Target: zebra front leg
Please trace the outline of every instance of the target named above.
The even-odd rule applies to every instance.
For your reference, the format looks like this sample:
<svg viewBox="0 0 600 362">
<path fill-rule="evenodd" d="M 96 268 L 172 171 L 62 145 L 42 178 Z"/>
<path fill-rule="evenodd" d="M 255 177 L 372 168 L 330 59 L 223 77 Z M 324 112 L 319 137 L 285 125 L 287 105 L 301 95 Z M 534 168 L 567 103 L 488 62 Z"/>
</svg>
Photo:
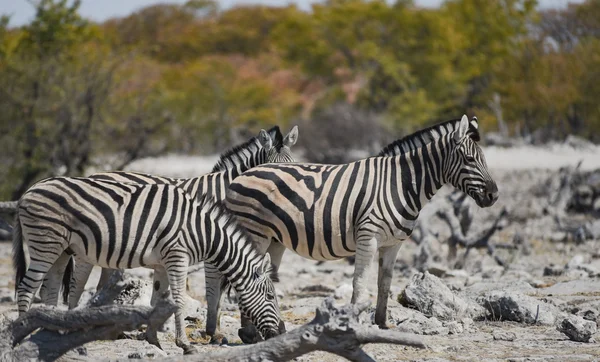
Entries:
<svg viewBox="0 0 600 362">
<path fill-rule="evenodd" d="M 387 247 L 383 247 L 379 249 L 378 283 L 378 292 L 375 316 L 375 322 L 381 329 L 387 329 L 386 320 L 387 322 L 387 308 L 390 288 L 393 275 L 393 271 L 398 252 L 402 244 L 400 243 Z"/>
<path fill-rule="evenodd" d="M 185 292 L 188 268 L 189 260 L 187 252 L 183 251 L 170 251 L 164 256 L 165 268 L 167 273 L 172 295 L 175 302 L 178 308 L 175 314 L 176 334 L 176 345 L 184 350 L 184 354 L 194 354 L 198 352 L 196 348 L 191 345 L 187 337 L 185 330 L 185 324 L 183 311 L 185 304 Z"/>
<path fill-rule="evenodd" d="M 67 252 L 63 252 L 49 270 L 42 284 L 40 291 L 40 296 L 44 304 L 57 306 L 58 304 L 59 294 L 61 287 L 63 275 L 70 258 L 70 256 Z"/>
<path fill-rule="evenodd" d="M 353 292 L 351 302 L 353 304 L 359 303 L 365 301 L 366 297 L 366 288 L 369 270 L 373 257 L 377 249 L 377 239 L 374 237 L 365 237 L 361 238 L 358 238 L 357 243 L 355 263 L 355 268 L 353 280 Z"/>
<path fill-rule="evenodd" d="M 73 309 L 76 308 L 80 300 L 86 285 L 88 279 L 91 272 L 93 268 L 93 264 L 90 264 L 87 260 L 80 256 L 74 255 L 74 261 L 75 261 L 70 282 L 69 293 L 69 302 L 68 300 L 69 309 Z"/>
<path fill-rule="evenodd" d="M 218 331 L 220 330 L 220 304 L 222 297 L 222 292 L 221 288 L 224 277 L 212 263 L 205 262 L 205 280 L 207 307 L 206 334 L 211 337 L 210 343 L 218 343 L 220 339 L 221 341 L 223 336 L 218 335 Z"/>
</svg>

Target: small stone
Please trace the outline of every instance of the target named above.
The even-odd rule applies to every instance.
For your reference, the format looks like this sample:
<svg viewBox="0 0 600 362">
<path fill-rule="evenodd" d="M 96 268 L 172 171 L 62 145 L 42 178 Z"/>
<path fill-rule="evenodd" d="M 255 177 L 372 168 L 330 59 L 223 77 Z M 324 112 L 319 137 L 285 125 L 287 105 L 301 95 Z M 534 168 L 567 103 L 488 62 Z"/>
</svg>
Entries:
<svg viewBox="0 0 600 362">
<path fill-rule="evenodd" d="M 563 274 L 564 270 L 564 268 L 554 265 L 551 264 L 550 266 L 546 266 L 544 269 L 543 274 L 543 276 L 559 276 Z"/>
<path fill-rule="evenodd" d="M 78 346 L 80 347 L 76 347 L 75 350 L 80 356 L 88 356 L 88 352 L 86 347 L 84 346 Z"/>
<path fill-rule="evenodd" d="M 579 342 L 589 342 L 593 334 L 596 333 L 597 329 L 596 323 L 591 321 L 586 320 L 578 316 L 572 315 L 568 315 L 559 322 L 557 326 L 557 330 L 563 333 L 568 336 L 571 340 Z"/>
<path fill-rule="evenodd" d="M 461 321 L 460 321 L 463 326 L 463 330 L 465 331 L 469 331 L 470 330 L 474 327 L 474 323 L 473 319 L 469 318 L 462 318 Z"/>
<path fill-rule="evenodd" d="M 139 352 L 133 352 L 128 355 L 129 360 L 130 359 L 142 359 L 142 354 Z"/>
<path fill-rule="evenodd" d="M 446 276 L 448 272 L 447 268 L 441 265 L 432 265 L 428 267 L 428 272 L 433 275 L 439 278 L 442 278 Z"/>
<path fill-rule="evenodd" d="M 566 264 L 565 268 L 568 269 L 574 269 L 583 264 L 585 260 L 583 255 L 579 254 L 577 254 Z"/>
<path fill-rule="evenodd" d="M 349 299 L 352 295 L 353 289 L 351 284 L 345 283 L 341 285 L 335 290 L 334 295 L 335 299 Z"/>
<path fill-rule="evenodd" d="M 576 314 L 586 320 L 596 322 L 600 315 L 597 310 L 589 308 L 590 309 L 581 310 Z"/>
<path fill-rule="evenodd" d="M 444 324 L 444 326 L 448 328 L 448 333 L 450 334 L 454 334 L 454 335 L 463 333 L 464 329 L 463 325 L 456 321 L 452 321 Z"/>
<path fill-rule="evenodd" d="M 494 331 L 493 334 L 493 338 L 494 340 L 505 341 L 514 341 L 516 338 L 516 334 L 512 332 L 500 331 Z"/>
</svg>

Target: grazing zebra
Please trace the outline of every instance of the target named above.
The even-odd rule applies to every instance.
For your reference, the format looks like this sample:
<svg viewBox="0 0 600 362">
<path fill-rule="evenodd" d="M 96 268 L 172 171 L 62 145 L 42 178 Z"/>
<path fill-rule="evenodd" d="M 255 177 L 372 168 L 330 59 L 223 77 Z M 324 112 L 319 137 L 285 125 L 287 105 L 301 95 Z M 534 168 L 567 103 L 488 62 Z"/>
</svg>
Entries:
<svg viewBox="0 0 600 362">
<path fill-rule="evenodd" d="M 178 307 L 176 314 L 176 344 L 188 354 L 195 351 L 186 338 L 183 311 L 188 266 L 204 260 L 214 265 L 238 293 L 240 313 L 254 322 L 265 339 L 279 334 L 280 314 L 274 287 L 269 275 L 271 267 L 270 257 L 257 252 L 244 229 L 237 224 L 234 217 L 218 202 L 207 196 L 198 200 L 192 198 L 182 189 L 172 185 L 151 185 L 129 184 L 80 178 L 58 177 L 42 181 L 33 186 L 23 195 L 18 204 L 13 245 L 13 257 L 16 274 L 16 287 L 19 315 L 29 310 L 34 295 L 48 270 L 63 252 L 73 253 L 90 263 L 107 268 L 132 268 L 139 267 L 162 268 L 166 270 L 173 297 Z M 29 248 L 30 264 L 27 268 L 25 245 Z"/>
<path fill-rule="evenodd" d="M 298 140 L 298 127 L 294 126 L 284 138 L 278 126 L 274 126 L 268 131 L 261 130 L 258 136 L 252 138 L 246 142 L 223 153 L 211 173 L 198 177 L 187 179 L 170 178 L 131 172 L 110 172 L 100 173 L 90 176 L 90 178 L 128 183 L 147 184 L 173 184 L 183 189 L 192 196 L 199 199 L 205 195 L 209 195 L 218 200 L 224 200 L 226 190 L 233 179 L 243 172 L 255 166 L 269 162 L 294 162 L 291 148 Z M 93 265 L 75 255 L 76 262 L 67 264 L 71 256 L 65 252 L 57 261 L 44 282 L 41 294 L 43 302 L 53 305 L 57 305 L 61 279 L 65 298 L 71 308 L 76 307 L 80 299 L 92 269 Z M 155 272 L 153 278 L 153 291 L 152 302 L 165 291 L 169 284 L 164 270 L 158 268 Z M 215 307 L 208 310 L 210 322 L 207 326 L 207 334 L 211 337 L 215 335 L 219 325 L 218 320 L 218 311 L 219 303 L 215 303 Z M 207 298 L 212 298 L 212 295 L 220 294 L 219 290 L 212 290 L 213 283 L 209 281 L 206 289 Z M 103 269 L 99 286 L 110 277 L 111 269 Z M 205 263 L 205 268 L 214 271 L 214 267 L 209 263 Z M 214 272 L 209 275 L 221 279 L 220 274 Z M 64 277 L 62 272 L 67 268 Z"/>
<path fill-rule="evenodd" d="M 468 194 L 481 207 L 493 206 L 498 197 L 498 189 L 488 170 L 483 153 L 475 141 L 479 141 L 478 122 L 475 117 L 471 122 L 464 115 L 461 119 L 441 123 L 394 142 L 383 149 L 378 156 L 342 165 L 328 165 L 297 163 L 257 166 L 235 179 L 229 187 L 225 203 L 252 236 L 259 249 L 263 252 L 268 249 L 277 270 L 286 247 L 306 258 L 317 260 L 333 260 L 356 254 L 352 303 L 363 301 L 365 294 L 367 272 L 375 252 L 379 250 L 378 293 L 375 321 L 381 327 L 385 326 L 388 295 L 395 261 L 402 240 L 408 238 L 416 223 L 420 210 L 444 184 L 449 184 Z"/>
</svg>

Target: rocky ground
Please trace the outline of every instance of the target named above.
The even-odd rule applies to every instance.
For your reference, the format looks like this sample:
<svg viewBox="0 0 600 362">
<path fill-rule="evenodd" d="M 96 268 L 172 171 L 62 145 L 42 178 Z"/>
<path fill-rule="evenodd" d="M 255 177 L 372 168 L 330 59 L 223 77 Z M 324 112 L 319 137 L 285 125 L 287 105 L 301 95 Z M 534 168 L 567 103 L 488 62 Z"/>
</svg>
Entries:
<svg viewBox="0 0 600 362">
<path fill-rule="evenodd" d="M 430 347 L 426 350 L 386 345 L 369 345 L 364 349 L 377 361 L 600 361 L 600 334 L 597 329 L 600 318 L 600 226 L 593 213 L 564 213 L 569 195 L 557 197 L 561 192 L 561 177 L 570 173 L 553 169 L 530 169 L 520 170 L 497 168 L 492 170 L 501 193 L 498 203 L 490 209 L 479 209 L 468 199 L 463 206 L 474 219 L 466 235 L 474 239 L 488 228 L 504 207 L 508 212 L 489 242 L 491 252 L 485 247 L 471 250 L 464 258 L 465 248 L 458 247 L 456 256 L 448 260 L 450 229 L 435 211 L 452 208 L 449 189 L 442 190 L 419 216 L 422 229 L 417 241 L 406 241 L 398 256 L 389 305 L 388 325 L 394 329 L 418 333 Z M 350 301 L 353 266 L 344 260 L 319 264 L 288 252 L 284 257 L 277 286 L 282 313 L 289 331 L 311 320 L 317 307 L 326 296 L 334 296 L 337 303 L 344 304 Z M 183 353 L 173 343 L 173 324 L 168 322 L 160 336 L 164 352 L 136 338 L 139 332 L 129 333 L 131 338 L 108 342 L 94 342 L 85 346 L 85 352 L 69 352 L 62 361 L 161 357 Z M 190 301 L 188 334 L 201 351 L 236 347 L 240 342 L 237 336 L 239 317 L 235 304 L 225 300 L 221 328 L 229 343 L 225 346 L 209 345 L 203 332 L 205 313 L 203 269 L 190 275 L 189 295 L 197 300 Z M 16 315 L 9 242 L 0 245 L 0 273 L 5 276 L 0 281 L 0 312 L 13 319 Z M 300 361 L 335 361 L 340 359 L 330 354 L 317 352 L 300 357 Z M 150 280 L 151 271 L 142 269 L 128 272 L 132 277 Z M 135 303 L 149 303 L 150 283 Z M 92 294 L 98 275 L 96 270 L 88 284 L 87 297 Z M 375 281 L 369 288 L 374 306 L 377 289 Z M 372 280 L 376 281 L 376 269 L 373 265 Z"/>
</svg>

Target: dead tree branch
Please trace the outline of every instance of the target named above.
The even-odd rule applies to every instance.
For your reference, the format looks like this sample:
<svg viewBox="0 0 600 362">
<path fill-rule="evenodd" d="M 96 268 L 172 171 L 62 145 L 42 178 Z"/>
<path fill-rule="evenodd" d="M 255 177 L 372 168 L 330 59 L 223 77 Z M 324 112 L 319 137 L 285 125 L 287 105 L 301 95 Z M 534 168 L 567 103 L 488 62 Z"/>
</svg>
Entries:
<svg viewBox="0 0 600 362">
<path fill-rule="evenodd" d="M 263 342 L 251 345 L 239 347 L 213 353 L 204 353 L 200 355 L 182 356 L 167 359 L 167 361 L 183 360 L 188 361 L 210 361 L 214 362 L 227 361 L 287 361 L 310 352 L 320 350 L 335 354 L 351 361 L 375 361 L 360 346 L 369 343 L 386 343 L 425 348 L 422 337 L 411 334 L 388 330 L 382 330 L 375 326 L 366 326 L 359 321 L 359 315 L 369 307 L 368 303 L 353 305 L 349 304 L 341 307 L 333 306 L 333 298 L 327 298 L 317 310 L 315 318 L 310 322 L 301 327 Z"/>
<path fill-rule="evenodd" d="M 40 307 L 31 310 L 0 330 L 0 361 L 27 360 L 54 361 L 68 351 L 89 342 L 97 340 L 115 340 L 124 331 L 137 329 L 144 325 L 150 327 L 162 325 L 176 310 L 176 306 L 172 299 L 164 297 L 154 307 L 115 305 L 94 306 L 66 311 L 51 307 Z M 97 305 L 99 301 L 110 302 L 125 288 L 126 283 L 114 283 L 98 293 L 98 297 L 92 299 L 91 305 Z M 32 335 L 31 334 L 41 328 L 42 330 Z"/>
<path fill-rule="evenodd" d="M 15 213 L 16 211 L 17 205 L 17 201 L 2 201 L 4 202 L 0 202 L 0 213 Z"/>
<path fill-rule="evenodd" d="M 507 265 L 502 259 L 495 254 L 496 246 L 490 243 L 491 236 L 503 227 L 499 224 L 508 214 L 506 207 L 502 209 L 490 227 L 476 234 L 468 235 L 473 219 L 473 213 L 464 201 L 466 200 L 466 195 L 461 195 L 458 199 L 453 202 L 453 210 L 443 209 L 438 211 L 436 215 L 441 219 L 446 222 L 452 234 L 448 242 L 448 260 L 455 260 L 457 251 L 457 244 L 466 248 L 463 260 L 467 257 L 471 249 L 487 249 L 488 254 L 501 266 Z"/>
</svg>

